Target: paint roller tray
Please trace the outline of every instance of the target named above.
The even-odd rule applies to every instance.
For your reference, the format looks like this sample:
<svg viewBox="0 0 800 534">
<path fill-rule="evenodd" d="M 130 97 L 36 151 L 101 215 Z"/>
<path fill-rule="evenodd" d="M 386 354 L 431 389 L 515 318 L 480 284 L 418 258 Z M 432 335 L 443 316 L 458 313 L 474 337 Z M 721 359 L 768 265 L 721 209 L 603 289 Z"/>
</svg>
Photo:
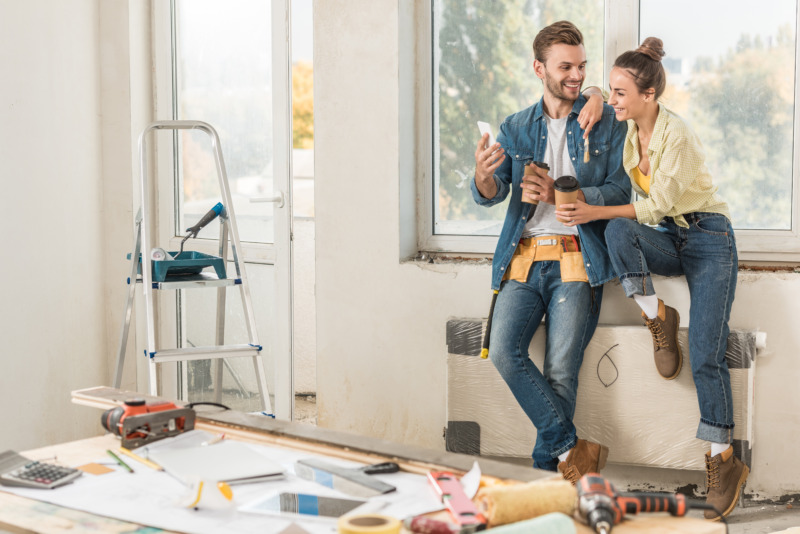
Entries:
<svg viewBox="0 0 800 534">
<path fill-rule="evenodd" d="M 202 270 L 208 267 L 214 268 L 218 278 L 222 279 L 226 278 L 226 272 L 223 260 L 218 256 L 210 255 L 195 251 L 186 251 L 182 252 L 174 251 L 167 252 L 175 259 L 169 260 L 151 260 L 153 279 L 154 282 L 164 282 L 169 278 L 190 276 L 199 274 Z M 141 275 L 141 254 L 138 271 Z M 127 254 L 129 260 L 132 254 Z"/>
</svg>

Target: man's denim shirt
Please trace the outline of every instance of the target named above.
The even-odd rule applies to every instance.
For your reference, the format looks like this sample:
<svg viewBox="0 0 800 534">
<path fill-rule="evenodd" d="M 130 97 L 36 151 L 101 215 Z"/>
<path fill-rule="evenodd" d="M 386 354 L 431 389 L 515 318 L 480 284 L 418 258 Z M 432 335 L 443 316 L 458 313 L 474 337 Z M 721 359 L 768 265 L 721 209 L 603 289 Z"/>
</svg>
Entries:
<svg viewBox="0 0 800 534">
<path fill-rule="evenodd" d="M 501 202 L 511 193 L 511 197 L 503 226 L 493 258 L 492 289 L 499 289 L 503 276 L 516 248 L 533 205 L 521 202 L 521 184 L 524 163 L 530 160 L 542 161 L 545 152 L 548 132 L 541 99 L 536 105 L 507 117 L 501 126 L 497 140 L 505 150 L 506 158 L 493 176 L 498 189 L 494 198 L 486 199 L 480 195 L 473 176 L 471 187 L 475 201 L 481 206 L 491 206 Z M 568 151 L 587 203 L 595 205 L 618 205 L 631 203 L 631 185 L 622 165 L 622 153 L 628 125 L 615 119 L 613 108 L 604 103 L 602 119 L 594 125 L 589 135 L 590 161 L 583 164 L 583 132 L 576 119 L 587 100 L 581 95 L 574 105 L 568 117 L 566 130 Z M 583 257 L 590 284 L 595 287 L 615 278 L 608 254 L 604 236 L 607 220 L 590 222 L 578 226 Z"/>
</svg>

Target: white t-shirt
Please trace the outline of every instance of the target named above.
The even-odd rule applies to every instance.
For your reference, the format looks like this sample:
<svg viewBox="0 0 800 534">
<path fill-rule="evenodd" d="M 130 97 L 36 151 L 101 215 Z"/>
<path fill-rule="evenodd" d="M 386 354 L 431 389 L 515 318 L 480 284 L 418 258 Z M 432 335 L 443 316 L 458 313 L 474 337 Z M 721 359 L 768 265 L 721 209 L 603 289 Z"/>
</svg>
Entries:
<svg viewBox="0 0 800 534">
<path fill-rule="evenodd" d="M 547 146 L 542 160 L 550 166 L 549 176 L 555 179 L 565 175 L 576 176 L 575 169 L 571 161 L 567 147 L 567 137 L 566 133 L 567 117 L 559 119 L 553 119 L 544 113 L 548 131 Z M 555 206 L 541 201 L 535 208 L 533 215 L 527 222 L 522 234 L 522 238 L 544 235 L 578 235 L 577 227 L 568 227 L 556 220 L 555 215 Z"/>
</svg>

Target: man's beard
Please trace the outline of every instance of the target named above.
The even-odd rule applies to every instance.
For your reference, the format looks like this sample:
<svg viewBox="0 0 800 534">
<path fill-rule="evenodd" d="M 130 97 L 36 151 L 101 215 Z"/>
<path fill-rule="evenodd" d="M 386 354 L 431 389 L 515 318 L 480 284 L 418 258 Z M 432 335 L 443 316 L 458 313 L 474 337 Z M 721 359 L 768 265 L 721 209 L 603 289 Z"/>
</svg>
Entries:
<svg viewBox="0 0 800 534">
<path fill-rule="evenodd" d="M 545 83 L 550 93 L 555 97 L 562 100 L 572 102 L 576 102 L 578 95 L 573 98 L 566 95 L 561 84 L 563 82 L 556 82 L 545 70 Z"/>
</svg>

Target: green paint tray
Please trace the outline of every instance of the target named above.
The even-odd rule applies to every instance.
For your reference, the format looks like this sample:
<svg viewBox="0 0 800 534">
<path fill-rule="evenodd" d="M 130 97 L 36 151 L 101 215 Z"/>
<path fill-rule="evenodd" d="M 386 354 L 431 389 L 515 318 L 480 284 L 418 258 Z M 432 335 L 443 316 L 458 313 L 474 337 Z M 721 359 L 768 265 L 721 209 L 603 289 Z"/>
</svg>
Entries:
<svg viewBox="0 0 800 534">
<path fill-rule="evenodd" d="M 154 282 L 164 282 L 169 278 L 190 276 L 200 274 L 202 270 L 208 267 L 212 267 L 220 280 L 226 278 L 226 272 L 224 263 L 221 257 L 210 255 L 195 251 L 186 251 L 182 252 L 174 251 L 167 252 L 175 259 L 169 260 L 151 260 L 153 279 Z M 140 254 L 139 273 L 141 273 L 141 256 Z M 128 260 L 132 256 L 128 253 Z"/>
</svg>

